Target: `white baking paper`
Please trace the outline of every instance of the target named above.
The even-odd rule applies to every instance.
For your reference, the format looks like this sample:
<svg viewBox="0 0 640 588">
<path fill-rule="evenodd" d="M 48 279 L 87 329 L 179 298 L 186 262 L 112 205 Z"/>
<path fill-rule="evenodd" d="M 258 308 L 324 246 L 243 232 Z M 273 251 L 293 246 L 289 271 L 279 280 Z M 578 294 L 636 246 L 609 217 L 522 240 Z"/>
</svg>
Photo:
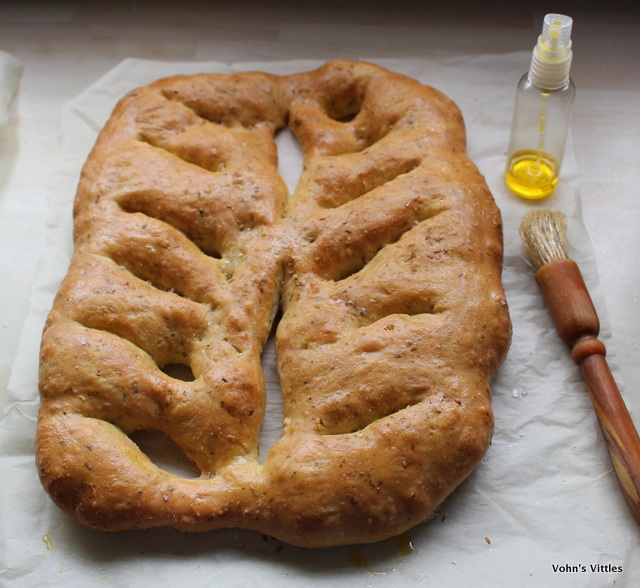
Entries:
<svg viewBox="0 0 640 588">
<path fill-rule="evenodd" d="M 19 82 L 22 72 L 22 63 L 12 55 L 4 51 L 0 50 L 0 130 L 6 125 L 9 118 L 9 107 L 18 88 Z"/>
<path fill-rule="evenodd" d="M 37 380 L 39 338 L 42 326 L 71 254 L 71 208 L 80 167 L 117 99 L 136 86 L 170 74 L 261 69 L 281 74 L 313 68 L 318 62 L 286 62 L 225 65 L 217 63 L 165 63 L 126 60 L 67 105 L 62 121 L 61 160 L 49 187 L 49 245 L 42 253 L 39 276 L 19 346 L 0 420 L 0 586 L 127 586 L 253 587 L 258 586 L 344 588 L 433 586 L 520 587 L 570 587 L 633 586 L 640 576 L 640 534 L 621 496 L 584 384 L 563 343 L 557 337 L 540 296 L 517 233 L 520 217 L 536 205 L 509 195 L 502 178 L 515 84 L 528 65 L 529 52 L 512 54 L 377 62 L 439 88 L 457 102 L 466 118 L 469 153 L 484 174 L 503 213 L 505 236 L 504 280 L 514 328 L 511 350 L 494 384 L 495 433 L 492 445 L 479 467 L 438 510 L 433 518 L 403 536 L 373 545 L 320 550 L 294 548 L 258 534 L 232 530 L 190 535 L 168 530 L 107 534 L 83 527 L 60 512 L 42 491 L 34 464 L 34 436 L 38 403 Z M 589 239 L 581 219 L 580 180 L 570 141 L 558 190 L 544 205 L 567 213 L 572 256 L 580 265 L 600 314 L 611 363 L 615 373 L 615 345 L 608 338 L 608 327 Z M 281 416 L 272 346 L 265 351 L 265 375 L 270 393 L 263 441 L 268 445 L 278 433 Z M 289 183 L 295 182 L 298 155 L 295 143 L 284 134 L 280 144 L 281 170 Z M 627 398 L 633 413 L 640 412 L 639 400 Z"/>
</svg>

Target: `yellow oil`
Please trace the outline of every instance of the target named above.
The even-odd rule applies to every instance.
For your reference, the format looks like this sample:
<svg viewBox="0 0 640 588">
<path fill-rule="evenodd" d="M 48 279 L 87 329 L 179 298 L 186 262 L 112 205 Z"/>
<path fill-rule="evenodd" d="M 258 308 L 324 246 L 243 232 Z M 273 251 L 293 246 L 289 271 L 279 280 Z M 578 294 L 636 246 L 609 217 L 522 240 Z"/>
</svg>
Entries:
<svg viewBox="0 0 640 588">
<path fill-rule="evenodd" d="M 362 549 L 358 547 L 354 547 L 349 551 L 348 556 L 349 561 L 353 566 L 365 570 L 372 574 L 385 573 L 395 568 L 383 569 L 379 569 L 377 570 L 370 566 L 366 556 Z M 410 555 L 414 552 L 414 547 L 411 539 L 407 534 L 402 534 L 395 538 L 395 545 L 398 555 L 402 557 L 403 559 Z"/>
<path fill-rule="evenodd" d="M 361 569 L 366 569 L 367 565 L 366 559 L 363 552 L 359 548 L 355 547 L 350 550 L 348 556 L 349 560 L 352 565 Z"/>
<path fill-rule="evenodd" d="M 410 555 L 414 549 L 411 538 L 404 533 L 396 538 L 396 545 L 399 555 L 404 556 Z"/>
<path fill-rule="evenodd" d="M 535 200 L 546 198 L 552 193 L 558 181 L 558 164 L 551 154 L 534 150 L 525 150 L 514 153 L 508 163 L 505 178 L 507 186 L 516 194 L 526 199 Z"/>
<path fill-rule="evenodd" d="M 43 542 L 49 551 L 53 551 L 54 548 L 52 539 L 49 533 L 47 533 L 47 534 L 43 536 Z"/>
</svg>

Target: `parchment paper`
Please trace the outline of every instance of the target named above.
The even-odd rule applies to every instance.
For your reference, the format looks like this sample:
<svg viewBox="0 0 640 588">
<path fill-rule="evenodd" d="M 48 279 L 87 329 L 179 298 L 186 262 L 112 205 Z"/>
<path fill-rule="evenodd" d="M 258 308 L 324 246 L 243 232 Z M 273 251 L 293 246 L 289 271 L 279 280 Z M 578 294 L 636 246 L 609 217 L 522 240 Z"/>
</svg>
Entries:
<svg viewBox="0 0 640 588">
<path fill-rule="evenodd" d="M 12 55 L 4 51 L 0 50 L 0 130 L 6 125 L 8 120 L 8 112 L 9 106 L 16 92 L 22 71 L 22 63 Z"/>
<path fill-rule="evenodd" d="M 42 326 L 71 254 L 71 208 L 80 167 L 116 100 L 133 88 L 168 74 L 261 69 L 281 74 L 313 68 L 318 62 L 243 63 L 231 66 L 218 63 L 166 63 L 126 60 L 67 105 L 61 123 L 62 157 L 49 189 L 49 245 L 42 253 L 38 283 L 33 294 L 30 314 L 23 330 L 0 424 L 0 526 L 0 585 L 5 586 L 225 586 L 335 587 L 486 586 L 632 586 L 640 571 L 640 535 L 621 496 L 586 390 L 578 371 L 551 324 L 517 233 L 520 217 L 535 205 L 508 194 L 502 179 L 515 85 L 528 66 L 529 52 L 511 54 L 413 60 L 374 61 L 435 86 L 456 101 L 466 118 L 469 153 L 485 176 L 502 211 L 505 231 L 504 281 L 514 328 L 511 350 L 494 384 L 495 433 L 492 445 L 480 466 L 428 521 L 402 537 L 374 545 L 322 550 L 302 550 L 254 533 L 230 530 L 188 536 L 170 529 L 108 534 L 84 528 L 58 511 L 42 490 L 34 464 L 33 443 L 38 403 L 37 380 L 39 338 Z M 611 363 L 615 373 L 615 343 L 609 340 L 605 304 L 601 297 L 590 244 L 581 216 L 579 176 L 570 138 L 559 187 L 545 205 L 568 214 L 572 258 L 579 262 L 600 314 Z M 278 435 L 281 413 L 271 344 L 265 352 L 265 376 L 269 390 L 268 411 L 263 440 L 265 447 Z M 281 171 L 289 184 L 294 185 L 299 162 L 296 143 L 285 133 L 280 140 Z M 634 415 L 640 408 L 627 399 Z"/>
</svg>

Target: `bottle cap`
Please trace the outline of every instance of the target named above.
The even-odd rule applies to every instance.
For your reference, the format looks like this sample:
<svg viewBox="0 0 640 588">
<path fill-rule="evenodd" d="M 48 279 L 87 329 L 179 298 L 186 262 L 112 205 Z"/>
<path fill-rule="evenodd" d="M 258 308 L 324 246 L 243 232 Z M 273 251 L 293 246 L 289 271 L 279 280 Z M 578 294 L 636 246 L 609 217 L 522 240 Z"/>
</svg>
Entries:
<svg viewBox="0 0 640 588">
<path fill-rule="evenodd" d="M 547 14 L 544 19 L 542 32 L 533 51 L 530 70 L 530 75 L 533 83 L 543 88 L 552 90 L 564 86 L 568 81 L 572 57 L 571 42 L 572 18 L 561 14 Z"/>
</svg>

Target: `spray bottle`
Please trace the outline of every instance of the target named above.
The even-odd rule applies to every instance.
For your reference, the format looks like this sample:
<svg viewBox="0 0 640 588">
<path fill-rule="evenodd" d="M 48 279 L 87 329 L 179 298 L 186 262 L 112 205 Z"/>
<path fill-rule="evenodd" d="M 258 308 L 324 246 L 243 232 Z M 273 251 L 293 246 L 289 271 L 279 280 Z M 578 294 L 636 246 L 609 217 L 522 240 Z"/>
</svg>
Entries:
<svg viewBox="0 0 640 588">
<path fill-rule="evenodd" d="M 543 28 L 533 52 L 529 71 L 521 78 L 517 87 L 505 176 L 506 183 L 512 192 L 524 198 L 534 200 L 545 198 L 553 192 L 558 181 L 570 122 L 571 109 L 575 95 L 575 86 L 570 77 L 572 19 L 565 15 L 547 14 L 544 19 Z"/>
</svg>

